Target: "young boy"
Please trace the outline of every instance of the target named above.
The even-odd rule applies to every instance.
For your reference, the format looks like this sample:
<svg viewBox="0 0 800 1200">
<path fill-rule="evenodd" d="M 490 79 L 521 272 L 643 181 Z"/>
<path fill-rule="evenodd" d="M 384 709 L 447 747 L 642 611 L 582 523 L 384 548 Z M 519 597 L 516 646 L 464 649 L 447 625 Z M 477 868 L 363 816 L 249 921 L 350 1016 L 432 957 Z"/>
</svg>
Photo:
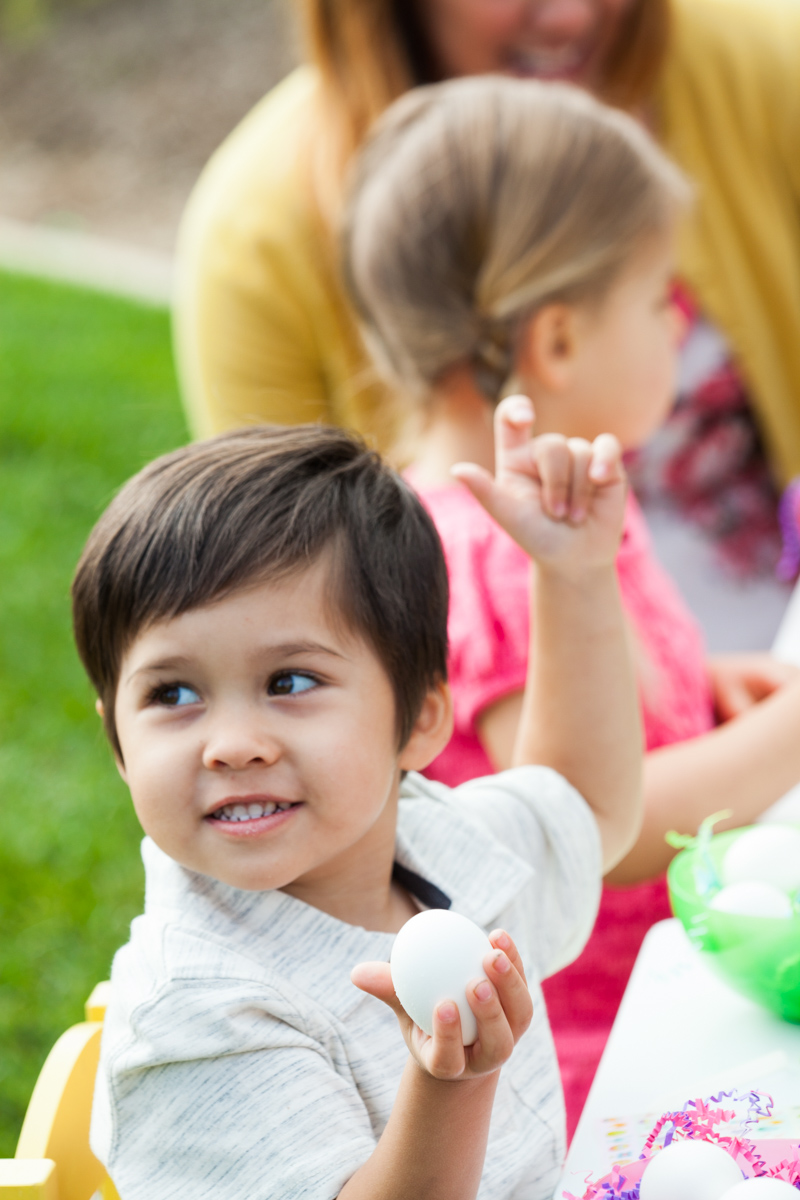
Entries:
<svg viewBox="0 0 800 1200">
<path fill-rule="evenodd" d="M 563 1100 L 538 982 L 579 952 L 593 924 L 602 873 L 631 847 L 639 821 L 640 739 L 637 704 L 614 568 L 626 488 L 614 439 L 569 443 L 556 436 L 531 440 L 531 403 L 515 396 L 497 410 L 497 477 L 465 464 L 456 473 L 536 560 L 535 649 L 514 769 L 451 791 L 417 774 L 442 750 L 452 726 L 446 675 L 447 579 L 437 532 L 410 489 L 358 441 L 333 428 L 249 429 L 180 450 L 157 461 L 129 482 L 95 527 L 79 564 L 73 589 L 76 636 L 117 761 L 145 832 L 146 904 L 114 962 L 91 1138 L 123 1200 L 473 1200 L 551 1197 L 564 1150 Z M 388 963 L 393 936 L 420 907 L 452 907 L 490 931 L 493 950 L 467 992 L 480 1034 L 465 1050 L 455 1004 L 439 1004 L 431 1039 L 410 1022 L 393 993 Z"/>
</svg>

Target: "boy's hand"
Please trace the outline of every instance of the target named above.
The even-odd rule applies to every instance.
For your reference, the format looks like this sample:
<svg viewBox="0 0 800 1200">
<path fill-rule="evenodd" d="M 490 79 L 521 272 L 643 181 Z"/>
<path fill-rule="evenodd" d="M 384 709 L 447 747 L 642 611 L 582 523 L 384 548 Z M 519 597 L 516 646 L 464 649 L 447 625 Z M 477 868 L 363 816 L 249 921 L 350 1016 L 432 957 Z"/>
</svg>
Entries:
<svg viewBox="0 0 800 1200">
<path fill-rule="evenodd" d="M 495 414 L 495 476 L 473 463 L 459 463 L 451 471 L 467 487 L 514 540 L 541 565 L 561 568 L 603 566 L 614 562 L 619 546 L 624 516 L 626 481 L 618 439 L 606 433 L 592 442 L 549 433 L 533 439 L 534 407 L 527 397 L 517 395 L 503 399 Z"/>
<path fill-rule="evenodd" d="M 436 1079 L 453 1081 L 474 1078 L 497 1071 L 510 1056 L 516 1043 L 528 1027 L 534 1010 L 520 957 L 510 935 L 499 929 L 489 936 L 496 953 L 486 955 L 483 961 L 486 978 L 473 980 L 467 988 L 467 1000 L 477 1020 L 478 1034 L 476 1042 L 468 1047 L 463 1047 L 458 1007 L 451 1001 L 441 1001 L 434 1013 L 434 1032 L 431 1038 L 415 1024 L 402 1007 L 394 991 L 389 964 L 374 962 L 358 964 L 350 975 L 356 986 L 386 1003 L 396 1014 L 405 1040 L 411 1054 L 422 1069 Z"/>
</svg>

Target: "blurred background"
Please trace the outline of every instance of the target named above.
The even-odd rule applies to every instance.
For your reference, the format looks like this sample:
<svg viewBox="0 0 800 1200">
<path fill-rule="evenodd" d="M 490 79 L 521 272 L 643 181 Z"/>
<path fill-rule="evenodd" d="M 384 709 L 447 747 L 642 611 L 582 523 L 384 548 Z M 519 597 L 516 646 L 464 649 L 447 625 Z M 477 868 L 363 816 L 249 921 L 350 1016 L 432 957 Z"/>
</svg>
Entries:
<svg viewBox="0 0 800 1200">
<path fill-rule="evenodd" d="M 169 252 L 181 210 L 203 163 L 236 123 L 294 64 L 297 53 L 288 0 L 0 0 L 0 216 L 85 230 Z"/>
<path fill-rule="evenodd" d="M 167 309 L 12 272 L 0 257 L 0 656 L 0 1157 L 13 1155 L 27 1100 L 44 1056 L 63 1029 L 82 1019 L 83 1003 L 93 983 L 108 976 L 111 958 L 143 900 L 139 829 L 101 733 L 91 694 L 71 642 L 68 593 L 71 574 L 87 533 L 117 487 L 145 461 L 187 440 L 172 364 Z M 0 223 L 14 221 L 45 230 L 69 230 L 119 240 L 150 254 L 170 255 L 181 209 L 203 163 L 237 121 L 296 61 L 297 49 L 287 4 L 277 0 L 0 0 Z"/>
</svg>

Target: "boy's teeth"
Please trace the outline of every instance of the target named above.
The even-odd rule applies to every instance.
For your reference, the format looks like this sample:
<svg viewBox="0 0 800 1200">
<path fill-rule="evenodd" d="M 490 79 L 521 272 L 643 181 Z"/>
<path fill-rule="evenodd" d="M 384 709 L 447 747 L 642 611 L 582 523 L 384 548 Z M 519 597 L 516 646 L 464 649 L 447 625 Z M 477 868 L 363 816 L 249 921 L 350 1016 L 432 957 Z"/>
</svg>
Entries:
<svg viewBox="0 0 800 1200">
<path fill-rule="evenodd" d="M 236 822 L 259 818 L 271 815 L 277 810 L 282 811 L 291 806 L 291 802 L 282 802 L 277 804 L 273 802 L 262 803 L 252 802 L 246 805 L 241 803 L 228 805 L 218 810 L 214 815 L 217 819 Z"/>
</svg>

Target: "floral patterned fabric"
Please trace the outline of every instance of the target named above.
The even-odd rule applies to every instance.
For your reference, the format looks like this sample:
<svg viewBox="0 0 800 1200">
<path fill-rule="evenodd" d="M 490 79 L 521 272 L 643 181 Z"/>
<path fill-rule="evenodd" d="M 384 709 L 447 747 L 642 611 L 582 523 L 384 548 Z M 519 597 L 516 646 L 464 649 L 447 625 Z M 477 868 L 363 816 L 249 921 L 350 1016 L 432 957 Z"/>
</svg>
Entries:
<svg viewBox="0 0 800 1200">
<path fill-rule="evenodd" d="M 714 539 L 722 565 L 740 578 L 773 574 L 781 555 L 781 536 L 778 516 L 779 492 L 773 480 L 746 390 L 723 337 L 700 315 L 690 294 L 683 287 L 676 287 L 674 300 L 687 319 L 687 332 L 682 348 L 678 399 L 668 420 L 645 447 L 627 456 L 626 464 L 636 494 L 644 504 L 670 504 Z"/>
</svg>

